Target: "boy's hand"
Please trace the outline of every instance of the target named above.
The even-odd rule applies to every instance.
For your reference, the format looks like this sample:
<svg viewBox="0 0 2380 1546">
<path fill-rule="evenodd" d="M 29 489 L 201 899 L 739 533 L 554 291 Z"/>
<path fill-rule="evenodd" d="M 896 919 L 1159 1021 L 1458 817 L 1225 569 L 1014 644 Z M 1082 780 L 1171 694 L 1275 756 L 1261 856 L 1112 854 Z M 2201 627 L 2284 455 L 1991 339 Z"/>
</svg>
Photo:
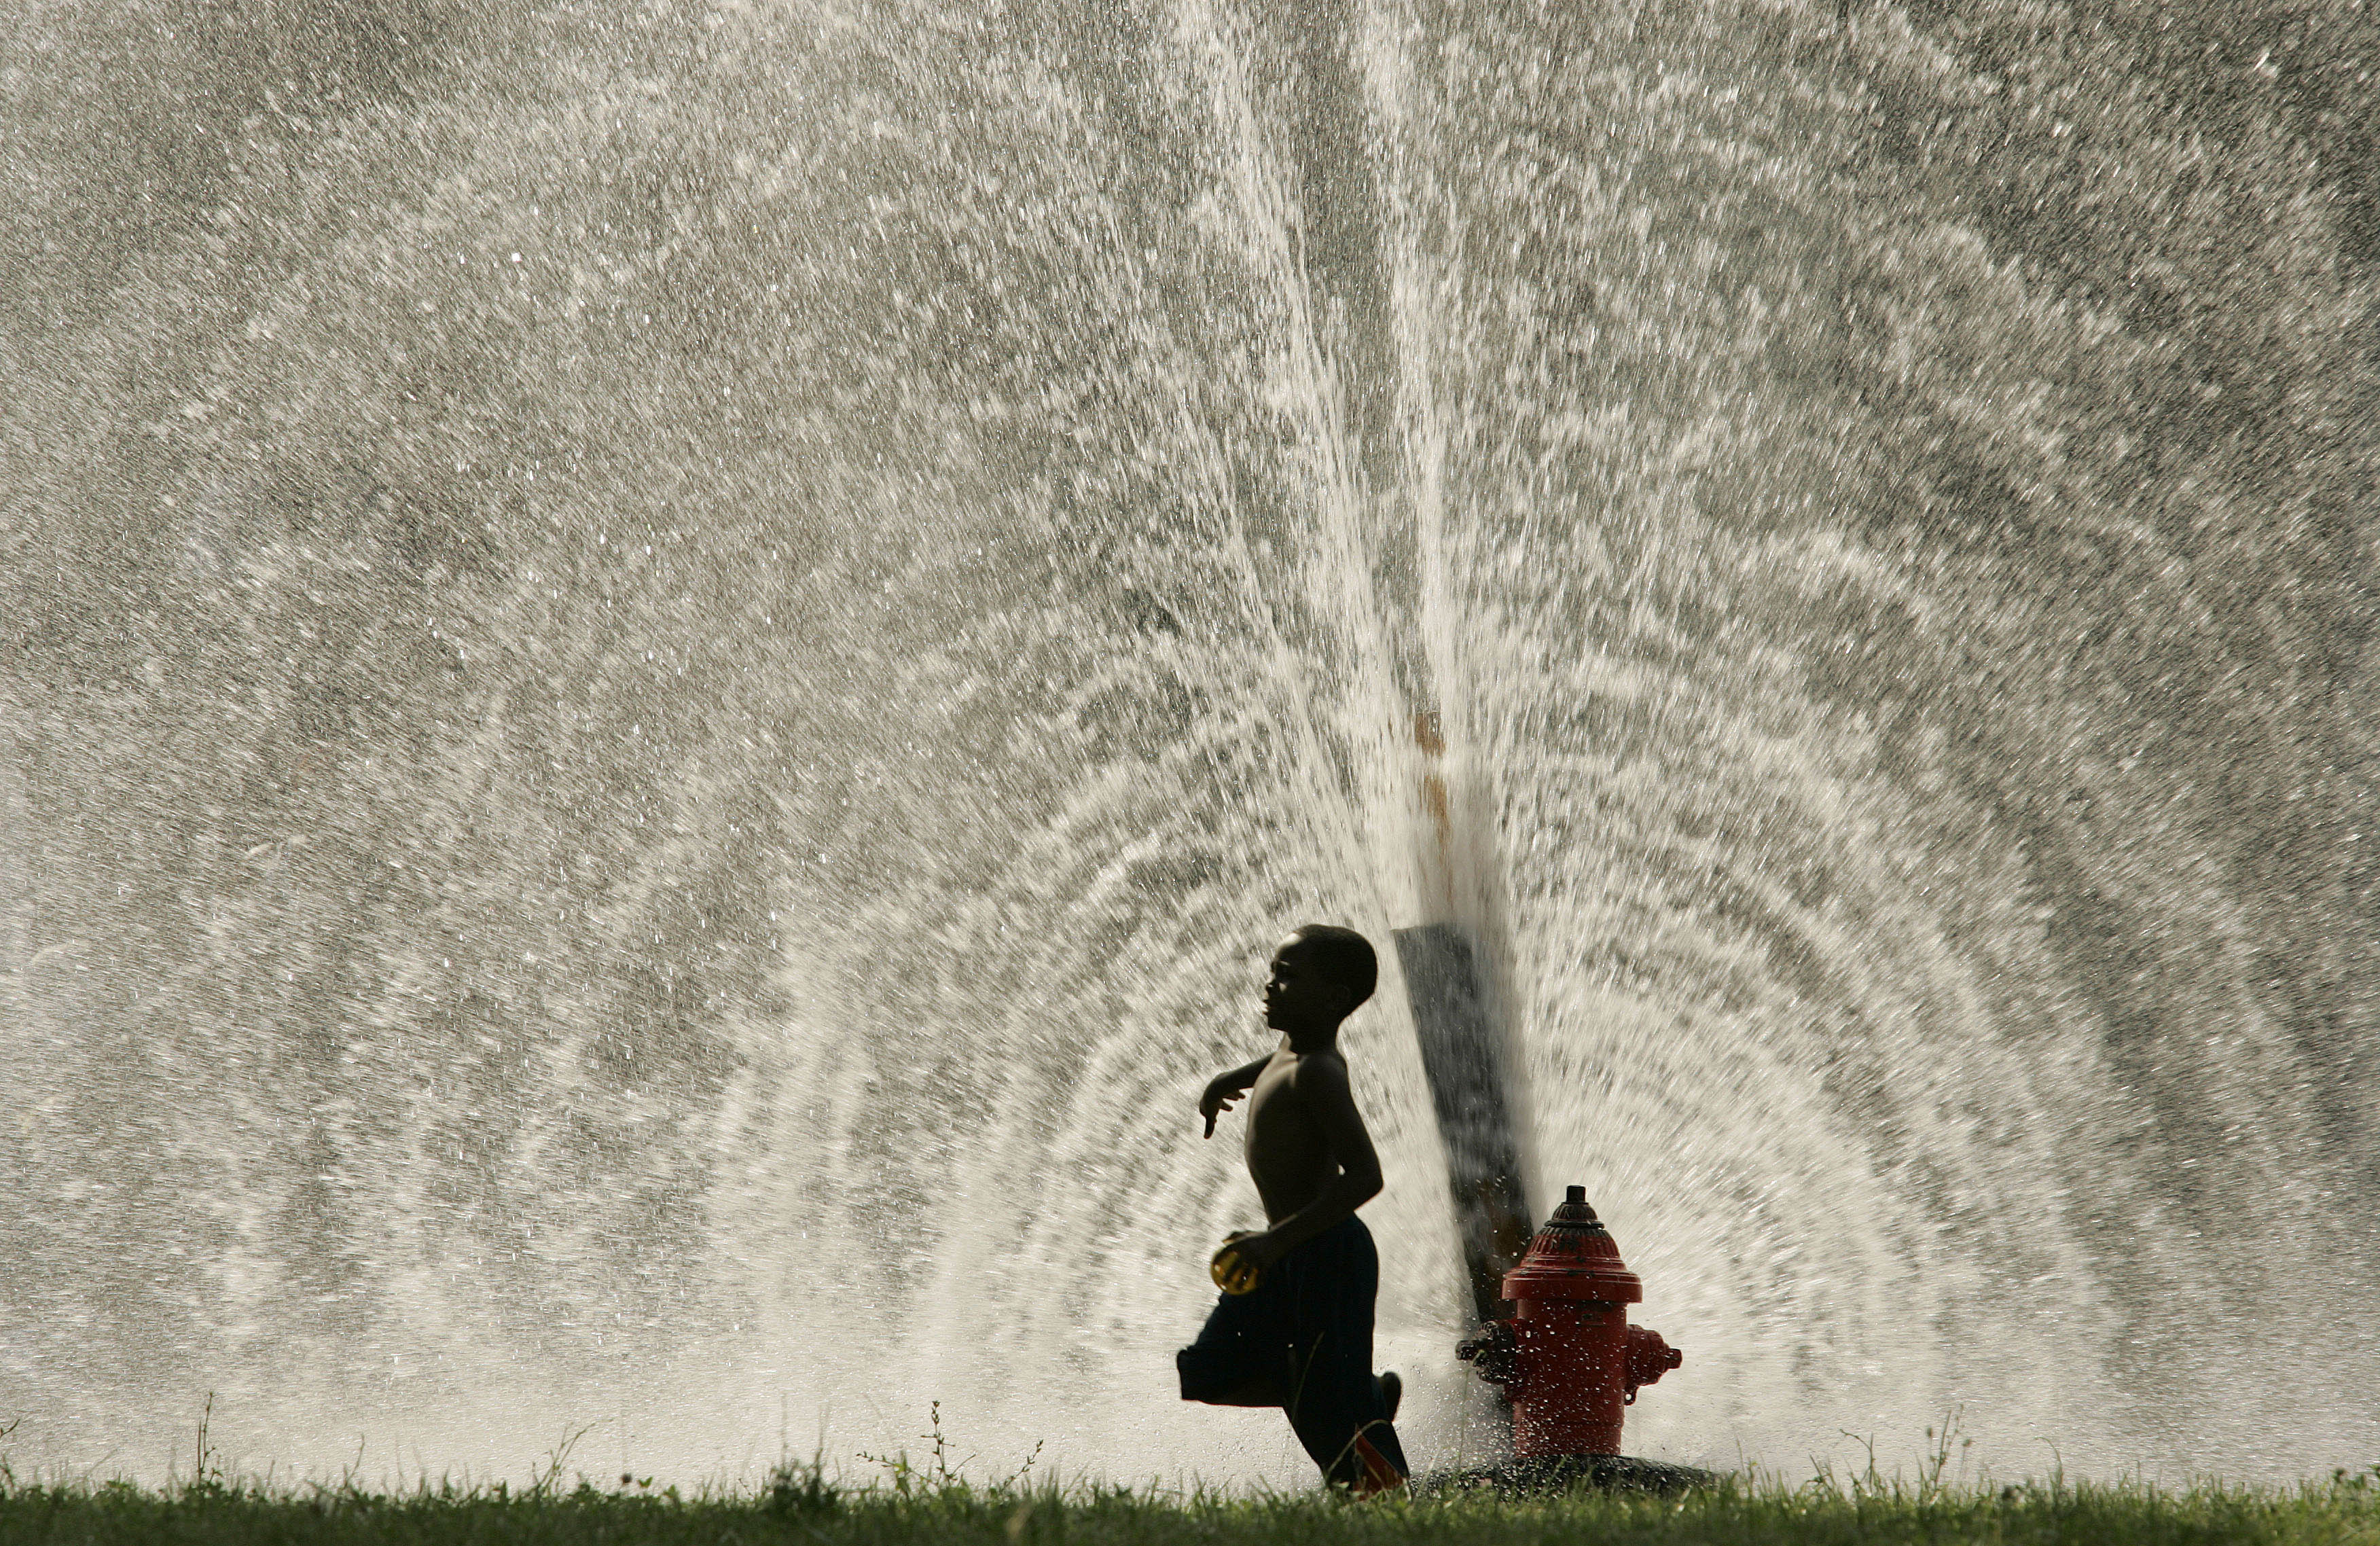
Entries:
<svg viewBox="0 0 2380 1546">
<path fill-rule="evenodd" d="M 1274 1230 L 1269 1230 L 1235 1235 L 1226 1243 L 1228 1248 L 1261 1271 L 1269 1271 L 1287 1253 Z"/>
<path fill-rule="evenodd" d="M 1230 1110 L 1245 1093 L 1251 1080 L 1242 1077 L 1245 1070 L 1233 1070 L 1219 1076 L 1209 1082 L 1202 1095 L 1198 1109 L 1205 1121 L 1204 1138 L 1212 1138 L 1219 1114 Z"/>
<path fill-rule="evenodd" d="M 1240 1296 L 1255 1291 L 1267 1272 L 1286 1254 L 1274 1233 L 1269 1230 L 1262 1232 L 1233 1232 L 1214 1253 L 1210 1262 L 1210 1273 L 1218 1287 L 1228 1295 Z"/>
<path fill-rule="evenodd" d="M 1222 1245 L 1214 1252 L 1210 1261 L 1210 1274 L 1217 1286 L 1227 1295 L 1241 1296 L 1253 1292 L 1259 1284 L 1263 1266 L 1252 1257 L 1243 1255 L 1238 1248 L 1250 1236 L 1250 1232 L 1239 1231 L 1227 1236 Z"/>
</svg>

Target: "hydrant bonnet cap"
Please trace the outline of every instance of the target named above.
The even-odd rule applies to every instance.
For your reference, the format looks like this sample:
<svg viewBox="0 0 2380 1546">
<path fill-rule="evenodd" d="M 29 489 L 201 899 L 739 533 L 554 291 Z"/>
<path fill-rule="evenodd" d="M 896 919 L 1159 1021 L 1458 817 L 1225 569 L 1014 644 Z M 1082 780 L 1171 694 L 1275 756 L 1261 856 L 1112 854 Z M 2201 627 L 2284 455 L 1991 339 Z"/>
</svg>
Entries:
<svg viewBox="0 0 2380 1546">
<path fill-rule="evenodd" d="M 1503 1296 L 1515 1301 L 1585 1301 L 1618 1305 L 1642 1302 L 1642 1281 L 1627 1268 L 1609 1233 L 1586 1202 L 1583 1187 L 1572 1186 L 1534 1239 L 1521 1262 L 1503 1278 Z"/>
</svg>

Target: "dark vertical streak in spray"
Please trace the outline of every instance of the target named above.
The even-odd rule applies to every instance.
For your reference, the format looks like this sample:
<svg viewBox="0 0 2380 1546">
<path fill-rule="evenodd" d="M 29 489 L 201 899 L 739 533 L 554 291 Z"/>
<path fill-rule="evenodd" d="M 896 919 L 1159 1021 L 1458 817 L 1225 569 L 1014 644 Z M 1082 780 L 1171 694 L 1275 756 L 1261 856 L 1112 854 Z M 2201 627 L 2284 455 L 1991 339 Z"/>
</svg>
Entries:
<svg viewBox="0 0 2380 1546">
<path fill-rule="evenodd" d="M 1450 1188 L 1474 1313 L 1483 1321 L 1498 1313 L 1503 1275 L 1526 1249 L 1532 1215 L 1523 1176 L 1511 1073 L 1486 1010 L 1485 998 L 1470 942 L 1452 925 L 1433 924 L 1394 931 L 1395 943 L 1409 992 L 1425 1074 L 1448 1160 Z"/>
</svg>

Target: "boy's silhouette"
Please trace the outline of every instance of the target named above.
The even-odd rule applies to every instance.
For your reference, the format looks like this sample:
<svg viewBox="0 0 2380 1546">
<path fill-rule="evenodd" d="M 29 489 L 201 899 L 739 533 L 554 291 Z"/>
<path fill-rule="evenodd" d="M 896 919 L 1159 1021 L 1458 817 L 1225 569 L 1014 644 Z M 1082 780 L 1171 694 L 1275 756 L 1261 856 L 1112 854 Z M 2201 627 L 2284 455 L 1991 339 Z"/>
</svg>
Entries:
<svg viewBox="0 0 2380 1546">
<path fill-rule="evenodd" d="M 1403 1484 L 1408 1467 L 1391 1421 L 1401 1389 L 1393 1373 L 1375 1380 L 1370 1364 L 1378 1262 L 1372 1238 L 1354 1211 L 1382 1189 L 1378 1161 L 1350 1090 L 1347 1068 L 1335 1041 L 1342 1020 L 1372 994 L 1377 978 L 1376 953 L 1359 933 L 1334 926 L 1307 924 L 1277 947 L 1265 996 L 1267 1024 L 1283 1033 L 1281 1045 L 1263 1058 L 1215 1077 L 1199 1101 L 1208 1138 L 1219 1115 L 1252 1089 L 1245 1153 L 1268 1218 L 1268 1229 L 1227 1241 L 1224 1250 L 1257 1271 L 1253 1291 L 1220 1296 L 1196 1342 L 1176 1355 L 1184 1399 L 1228 1406 L 1280 1406 L 1328 1481 L 1367 1494 Z"/>
</svg>

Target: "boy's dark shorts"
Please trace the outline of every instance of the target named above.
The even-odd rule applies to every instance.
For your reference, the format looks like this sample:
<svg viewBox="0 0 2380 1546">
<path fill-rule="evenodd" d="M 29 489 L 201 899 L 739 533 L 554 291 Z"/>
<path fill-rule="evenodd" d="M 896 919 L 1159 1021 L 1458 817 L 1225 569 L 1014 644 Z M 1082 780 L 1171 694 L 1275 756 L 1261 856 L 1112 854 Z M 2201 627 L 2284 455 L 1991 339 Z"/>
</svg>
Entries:
<svg viewBox="0 0 2380 1546">
<path fill-rule="evenodd" d="M 1385 1460 L 1401 1482 L 1406 1468 L 1370 1366 L 1379 1262 L 1371 1236 L 1361 1221 L 1351 1216 L 1293 1250 L 1263 1274 L 1256 1290 L 1244 1296 L 1220 1296 L 1196 1342 L 1176 1354 L 1183 1399 L 1228 1406 L 1279 1406 L 1285 1410 L 1310 1455 L 1332 1479 L 1353 1483 Z"/>
</svg>

